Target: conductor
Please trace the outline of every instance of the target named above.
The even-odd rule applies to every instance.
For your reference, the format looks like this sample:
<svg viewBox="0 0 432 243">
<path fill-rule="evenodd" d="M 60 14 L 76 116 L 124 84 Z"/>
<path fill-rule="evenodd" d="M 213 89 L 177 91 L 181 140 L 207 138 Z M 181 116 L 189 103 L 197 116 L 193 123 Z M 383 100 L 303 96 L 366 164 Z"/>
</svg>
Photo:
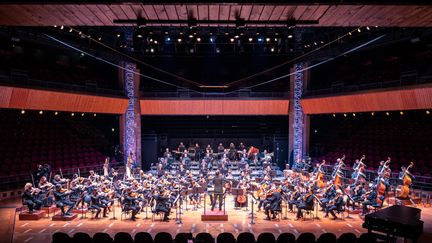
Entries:
<svg viewBox="0 0 432 243">
<path fill-rule="evenodd" d="M 222 210 L 223 194 L 223 176 L 221 175 L 219 170 L 215 172 L 215 176 L 213 179 L 214 190 L 214 194 L 212 204 L 211 211 L 213 211 L 216 204 L 217 199 L 219 204 L 219 208 L 220 212 Z"/>
</svg>

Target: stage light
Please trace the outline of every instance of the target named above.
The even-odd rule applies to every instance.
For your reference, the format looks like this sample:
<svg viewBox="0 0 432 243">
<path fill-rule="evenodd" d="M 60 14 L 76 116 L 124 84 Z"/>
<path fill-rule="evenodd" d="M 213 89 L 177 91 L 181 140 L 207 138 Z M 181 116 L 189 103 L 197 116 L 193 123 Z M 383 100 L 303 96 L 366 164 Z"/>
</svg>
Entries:
<svg viewBox="0 0 432 243">
<path fill-rule="evenodd" d="M 151 37 L 149 41 L 152 42 L 153 42 L 153 39 Z"/>
<path fill-rule="evenodd" d="M 167 42 L 171 41 L 170 37 L 168 37 L 165 39 L 166 41 Z"/>
<path fill-rule="evenodd" d="M 374 112 L 371 112 L 371 115 L 374 116 Z"/>
<path fill-rule="evenodd" d="M 198 37 L 197 40 L 197 42 L 201 42 L 201 38 Z"/>
<path fill-rule="evenodd" d="M 62 31 L 64 28 L 63 24 L 60 28 Z"/>
<path fill-rule="evenodd" d="M 272 46 L 271 51 L 272 52 L 276 51 L 275 50 Z"/>
<path fill-rule="evenodd" d="M 266 41 L 269 42 L 270 40 L 270 38 L 266 38 Z"/>
<path fill-rule="evenodd" d="M 150 50 L 151 53 L 154 53 L 154 49 L 152 47 Z"/>
<path fill-rule="evenodd" d="M 429 109 L 428 111 L 427 109 L 426 114 L 429 115 L 430 113 Z"/>
<path fill-rule="evenodd" d="M 250 43 L 251 42 L 253 41 L 253 38 L 250 38 L 248 39 Z"/>
<path fill-rule="evenodd" d="M 166 31 L 163 33 L 166 35 L 170 34 Z"/>
<path fill-rule="evenodd" d="M 368 30 L 370 30 L 370 27 L 368 26 L 365 28 Z"/>
<path fill-rule="evenodd" d="M 318 43 L 314 42 L 314 45 L 317 46 L 317 44 Z"/>
<path fill-rule="evenodd" d="M 154 44 L 158 44 L 158 41 L 156 40 L 155 39 Z"/>
<path fill-rule="evenodd" d="M 376 28 L 380 27 L 376 25 L 375 28 Z"/>
<path fill-rule="evenodd" d="M 54 115 L 58 115 L 58 114 L 57 110 L 54 114 Z"/>
<path fill-rule="evenodd" d="M 259 35 L 261 33 L 257 32 L 256 31 L 256 35 Z"/>
<path fill-rule="evenodd" d="M 264 40 L 262 38 L 258 38 L 258 42 L 262 42 Z"/>
<path fill-rule="evenodd" d="M 349 33 L 347 34 L 351 36 L 353 34 L 351 32 L 347 32 Z"/>
<path fill-rule="evenodd" d="M 225 31 L 225 35 L 228 35 L 230 33 L 226 32 Z"/>
<path fill-rule="evenodd" d="M 318 130 L 316 129 L 314 129 L 314 133 L 318 133 Z"/>
<path fill-rule="evenodd" d="M 96 113 L 92 116 L 96 117 L 98 115 Z"/>
<path fill-rule="evenodd" d="M 178 33 L 181 35 L 183 35 L 183 32 Z"/>
<path fill-rule="evenodd" d="M 21 110 L 21 114 L 25 114 L 25 110 Z"/>
<path fill-rule="evenodd" d="M 55 28 L 57 28 L 57 25 L 52 26 Z"/>
<path fill-rule="evenodd" d="M 355 113 L 352 114 L 354 118 L 356 115 Z"/>
<path fill-rule="evenodd" d="M 216 48 L 216 53 L 220 53 L 220 49 L 218 48 Z"/>
<path fill-rule="evenodd" d="M 347 115 L 348 114 L 344 113 L 344 117 L 347 117 Z"/>
<path fill-rule="evenodd" d="M 144 37 L 140 34 L 137 35 L 138 38 L 141 38 Z"/>
<path fill-rule="evenodd" d="M 212 44 L 214 41 L 214 40 L 215 39 L 211 38 L 209 39 Z"/>
<path fill-rule="evenodd" d="M 40 112 L 39 110 L 39 114 L 42 115 L 43 113 L 42 109 Z"/>
<path fill-rule="evenodd" d="M 274 38 L 275 43 L 277 40 L 277 38 Z"/>
<path fill-rule="evenodd" d="M 287 36 L 289 39 L 293 38 L 293 34 L 292 36 L 291 34 Z"/>
<path fill-rule="evenodd" d="M 113 132 L 116 130 L 113 128 L 110 130 Z"/>
<path fill-rule="evenodd" d="M 76 114 L 72 113 L 71 112 L 71 116 L 74 116 Z"/>
<path fill-rule="evenodd" d="M 189 35 L 189 38 L 193 38 L 193 35 Z"/>
<path fill-rule="evenodd" d="M 83 113 L 81 114 L 82 118 L 85 114 Z"/>
<path fill-rule="evenodd" d="M 234 42 L 234 38 L 232 38 L 231 37 L 230 42 Z"/>
<path fill-rule="evenodd" d="M 177 41 L 180 43 L 181 41 L 182 43 L 182 39 L 180 37 Z"/>
<path fill-rule="evenodd" d="M 117 38 L 118 38 L 122 35 L 119 34 L 117 34 Z"/>
<path fill-rule="evenodd" d="M 71 27 L 69 30 L 70 34 L 73 30 Z"/>
<path fill-rule="evenodd" d="M 336 117 L 336 114 L 333 114 L 333 117 Z"/>
<path fill-rule="evenodd" d="M 236 39 L 240 37 L 237 35 L 233 37 L 236 38 Z"/>
<path fill-rule="evenodd" d="M 388 112 L 386 112 L 386 115 L 389 116 L 391 114 Z"/>
<path fill-rule="evenodd" d="M 81 53 L 81 56 L 85 56 L 85 54 L 83 53 Z"/>
<path fill-rule="evenodd" d="M 324 44 L 324 41 L 321 41 L 321 44 Z"/>
<path fill-rule="evenodd" d="M 77 34 L 82 35 L 82 32 L 81 31 Z"/>
<path fill-rule="evenodd" d="M 361 32 L 361 28 L 359 28 L 356 30 L 360 33 Z"/>
<path fill-rule="evenodd" d="M 400 111 L 400 115 L 403 115 L 404 114 L 403 111 Z"/>
</svg>

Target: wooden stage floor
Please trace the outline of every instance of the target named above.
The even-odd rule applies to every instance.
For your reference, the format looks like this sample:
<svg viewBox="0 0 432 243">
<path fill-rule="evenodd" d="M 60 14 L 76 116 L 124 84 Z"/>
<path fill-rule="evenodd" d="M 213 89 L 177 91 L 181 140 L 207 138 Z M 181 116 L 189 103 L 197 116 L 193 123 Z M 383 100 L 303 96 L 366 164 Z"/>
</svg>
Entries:
<svg viewBox="0 0 432 243">
<path fill-rule="evenodd" d="M 133 236 L 138 232 L 148 232 L 154 236 L 157 233 L 162 231 L 171 233 L 174 237 L 177 233 L 184 232 L 191 232 L 194 236 L 198 233 L 203 232 L 207 232 L 211 234 L 215 237 L 222 232 L 231 232 L 236 236 L 242 232 L 252 232 L 256 236 L 263 232 L 269 232 L 274 233 L 276 237 L 283 232 L 290 232 L 297 236 L 303 232 L 312 232 L 318 237 L 321 233 L 330 232 L 338 236 L 345 232 L 350 232 L 354 233 L 358 236 L 363 233 L 367 232 L 362 226 L 363 220 L 356 214 L 348 218 L 334 220 L 327 218 L 323 218 L 323 212 L 318 212 L 319 219 L 312 220 L 310 219 L 295 221 L 295 214 L 288 212 L 288 219 L 283 219 L 285 215 L 285 209 L 283 212 L 282 220 L 276 220 L 268 221 L 264 220 L 264 212 L 257 212 L 256 223 L 251 225 L 249 215 L 250 211 L 236 210 L 233 207 L 232 195 L 227 198 L 227 212 L 230 220 L 222 222 L 201 222 L 202 208 L 195 211 L 187 210 L 182 216 L 182 224 L 176 224 L 174 220 L 175 216 L 173 211 L 170 222 L 160 222 L 158 216 L 153 223 L 151 219 L 144 219 L 145 215 L 141 213 L 135 222 L 128 219 L 121 221 L 119 208 L 116 208 L 116 220 L 111 220 L 112 214 L 107 218 L 101 219 L 91 219 L 90 212 L 87 219 L 80 219 L 80 216 L 71 222 L 53 221 L 49 218 L 44 218 L 37 221 L 19 221 L 17 212 L 16 217 L 14 235 L 14 242 L 20 243 L 27 242 L 51 242 L 51 235 L 56 232 L 65 232 L 72 236 L 77 232 L 85 232 L 92 236 L 97 232 L 105 232 L 114 237 L 116 232 L 128 232 Z M 432 242 L 432 209 L 429 207 L 420 207 L 422 210 L 422 219 L 424 222 L 424 233 L 419 242 Z M 19 200 L 12 203 L 18 206 Z M 5 205 L 4 201 L 0 205 Z M 11 205 L 10 201 L 7 205 Z M 0 230 L 5 226 L 3 225 Z"/>
</svg>

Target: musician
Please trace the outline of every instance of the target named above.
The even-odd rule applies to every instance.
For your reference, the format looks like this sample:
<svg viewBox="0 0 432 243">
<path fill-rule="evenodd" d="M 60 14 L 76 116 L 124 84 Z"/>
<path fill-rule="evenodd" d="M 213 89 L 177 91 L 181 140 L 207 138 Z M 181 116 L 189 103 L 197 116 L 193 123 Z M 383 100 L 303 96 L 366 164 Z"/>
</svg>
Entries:
<svg viewBox="0 0 432 243">
<path fill-rule="evenodd" d="M 36 186 L 39 182 L 40 178 L 44 176 L 46 178 L 48 178 L 50 174 L 51 168 L 50 170 L 50 165 L 46 164 L 42 165 L 43 164 L 39 164 L 37 170 L 35 177 L 35 180 Z"/>
<path fill-rule="evenodd" d="M 331 201 L 331 200 L 335 198 L 336 194 L 336 190 L 335 185 L 330 182 L 327 183 L 327 188 L 324 194 L 323 193 L 323 197 L 320 201 L 321 211 L 325 211 L 326 207 L 326 204 Z"/>
<path fill-rule="evenodd" d="M 181 159 L 182 164 L 186 165 L 188 168 L 191 161 L 191 159 L 189 157 L 188 151 L 186 150 L 184 150 L 182 155 L 180 159 Z"/>
<path fill-rule="evenodd" d="M 217 200 L 219 203 L 219 208 L 220 212 L 222 210 L 223 196 L 224 191 L 223 190 L 224 183 L 224 179 L 219 170 L 218 169 L 215 173 L 215 177 L 213 178 L 214 192 L 212 203 L 211 211 L 213 211 L 215 207 Z"/>
<path fill-rule="evenodd" d="M 369 185 L 369 190 L 364 195 L 365 198 L 366 196 L 366 200 L 362 203 L 363 207 L 362 214 L 360 215 L 364 215 L 367 214 L 368 210 L 368 205 L 376 205 L 378 204 L 377 200 L 378 194 L 377 190 L 376 185 L 375 185 L 371 183 Z"/>
<path fill-rule="evenodd" d="M 169 150 L 169 148 L 166 148 L 165 153 L 164 151 L 163 157 L 167 160 L 172 157 L 172 154 Z"/>
<path fill-rule="evenodd" d="M 194 147 L 195 153 L 194 160 L 196 161 L 200 161 L 202 153 L 201 147 L 200 147 L 198 143 L 197 144 L 196 142 Z"/>
<path fill-rule="evenodd" d="M 103 175 L 106 177 L 110 176 L 109 175 L 109 162 L 110 158 L 108 157 L 106 157 L 103 167 Z"/>
<path fill-rule="evenodd" d="M 228 154 L 229 155 L 229 159 L 233 161 L 236 160 L 236 153 L 237 151 L 235 146 L 234 143 L 230 143 Z"/>
<path fill-rule="evenodd" d="M 68 181 L 67 179 L 61 178 L 61 176 L 57 174 L 58 175 L 55 175 L 52 181 L 52 185 L 53 184 L 55 185 L 60 184 L 62 187 L 67 185 Z"/>
<path fill-rule="evenodd" d="M 89 175 L 88 179 L 92 182 L 97 182 L 98 178 L 99 180 L 99 175 L 98 175 L 92 170 L 89 171 Z"/>
<path fill-rule="evenodd" d="M 102 204 L 101 200 L 101 196 L 99 195 L 98 190 L 97 188 L 93 188 L 93 191 L 91 195 L 90 194 L 91 200 L 91 202 L 89 208 L 90 209 L 96 210 L 95 218 L 99 218 L 98 217 L 103 207 L 103 217 L 107 217 L 106 213 L 107 207 L 106 205 Z"/>
<path fill-rule="evenodd" d="M 264 219 L 269 220 L 270 220 L 270 212 L 272 215 L 272 219 L 276 219 L 276 213 L 277 211 L 281 211 L 281 206 L 282 198 L 280 194 L 276 189 L 275 185 L 273 184 L 270 191 L 267 195 L 267 197 L 265 200 L 265 205 L 264 207 L 265 213 L 267 217 Z"/>
<path fill-rule="evenodd" d="M 303 218 L 303 214 L 302 210 L 313 210 L 314 205 L 313 196 L 313 192 L 311 188 L 310 189 L 309 187 L 308 192 L 303 198 L 302 202 L 299 204 L 297 213 L 295 221 L 296 220 L 300 220 L 298 219 Z"/>
<path fill-rule="evenodd" d="M 247 192 L 250 188 L 250 186 L 246 180 L 244 179 L 239 182 L 237 186 L 237 189 L 242 189 L 237 191 L 239 191 L 239 195 L 235 198 L 235 202 L 234 206 L 237 207 L 246 207 L 248 202 L 247 193 Z"/>
<path fill-rule="evenodd" d="M 354 211 L 356 203 L 361 203 L 359 202 L 363 201 L 363 196 L 365 192 L 364 189 L 364 183 L 362 183 L 357 186 L 352 188 L 351 190 L 352 208 Z"/>
<path fill-rule="evenodd" d="M 292 192 L 291 190 L 290 199 L 288 201 L 288 205 L 290 213 L 291 212 L 293 212 L 293 206 L 295 205 L 297 206 L 302 202 L 301 197 L 300 186 L 298 185 L 297 184 Z"/>
<path fill-rule="evenodd" d="M 180 142 L 180 143 L 177 150 L 179 153 L 183 153 L 186 148 L 184 144 L 182 143 L 184 142 Z"/>
<path fill-rule="evenodd" d="M 34 188 L 33 188 L 31 183 L 26 183 L 24 187 L 24 191 L 22 195 L 22 204 L 27 206 L 29 210 L 29 213 L 33 213 L 35 211 L 33 210 L 38 210 L 41 208 L 42 202 L 36 198 L 35 194 L 38 193 L 38 189 Z"/>
<path fill-rule="evenodd" d="M 113 181 L 116 181 L 117 180 L 118 172 L 113 168 L 111 168 L 110 172 L 108 177 Z"/>
<path fill-rule="evenodd" d="M 206 148 L 206 153 L 211 154 L 213 154 L 213 150 L 210 144 L 208 144 Z"/>
<path fill-rule="evenodd" d="M 168 204 L 169 196 L 169 190 L 168 192 L 164 187 L 160 188 L 159 193 L 153 196 L 156 201 L 155 213 L 160 213 L 160 212 L 164 213 L 164 216 L 163 221 L 169 221 L 170 207 Z"/>
<path fill-rule="evenodd" d="M 306 163 L 306 165 L 305 170 L 309 172 L 309 173 L 313 172 L 314 168 L 313 166 L 312 159 L 313 158 L 309 157 Z"/>
<path fill-rule="evenodd" d="M 137 198 L 136 193 L 133 192 L 131 187 L 127 187 L 129 188 L 126 188 L 126 193 L 124 194 L 123 205 L 123 211 L 131 211 L 131 220 L 134 221 L 136 220 L 136 214 L 139 212 L 140 208 L 138 204 L 137 206 Z"/>
<path fill-rule="evenodd" d="M 338 218 L 337 217 L 333 210 L 340 211 L 341 211 L 344 204 L 343 195 L 342 197 L 342 192 L 339 188 L 337 191 L 336 189 L 336 196 L 333 203 L 331 205 L 327 205 L 325 211 L 326 213 L 324 217 L 328 217 L 329 212 L 333 217 L 334 220 Z"/>
<path fill-rule="evenodd" d="M 49 183 L 45 176 L 42 176 L 40 179 L 38 188 L 42 189 L 41 190 L 40 195 L 42 196 L 39 198 L 42 202 L 43 207 L 49 207 L 51 206 L 53 202 L 53 198 L 50 194 L 50 193 L 53 188 L 53 184 Z"/>
<path fill-rule="evenodd" d="M 56 207 L 61 209 L 62 216 L 68 216 L 72 215 L 70 213 L 75 203 L 70 201 L 69 198 L 69 196 L 70 192 L 69 192 L 65 189 L 63 189 L 61 184 L 56 184 L 55 186 L 55 190 L 53 193 L 55 199 L 56 205 Z M 65 207 L 68 206 L 68 208 L 65 212 Z"/>
<path fill-rule="evenodd" d="M 246 146 L 242 143 L 244 142 L 240 142 L 239 146 L 238 147 L 239 150 L 241 151 L 245 151 L 246 150 Z"/>
<path fill-rule="evenodd" d="M 217 148 L 218 154 L 218 159 L 220 159 L 225 152 L 225 149 L 223 145 L 221 144 L 223 143 L 220 143 Z"/>
</svg>

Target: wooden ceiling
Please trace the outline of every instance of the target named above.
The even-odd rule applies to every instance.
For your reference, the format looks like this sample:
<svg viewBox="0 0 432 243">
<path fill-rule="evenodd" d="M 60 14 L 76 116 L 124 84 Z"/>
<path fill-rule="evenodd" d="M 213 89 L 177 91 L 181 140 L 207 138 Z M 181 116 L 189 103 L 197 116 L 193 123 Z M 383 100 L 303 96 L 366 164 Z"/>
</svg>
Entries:
<svg viewBox="0 0 432 243">
<path fill-rule="evenodd" d="M 432 5 L 333 5 L 325 4 L 303 5 L 271 4 L 131 4 L 123 3 L 121 4 L 0 4 L 0 25 L 11 26 L 51 26 L 56 25 L 79 26 L 116 26 L 112 21 L 116 19 L 134 19 L 138 16 L 150 20 L 169 20 L 173 21 L 186 20 L 191 16 L 199 20 L 215 20 L 234 21 L 238 15 L 246 21 L 263 21 L 262 26 L 271 27 L 271 24 L 266 24 L 267 21 L 285 21 L 291 18 L 299 20 L 319 20 L 318 26 L 372 26 L 391 27 L 395 26 L 404 27 L 432 27 Z M 168 22 L 167 26 L 175 26 L 181 24 Z M 153 24 L 159 26 L 162 24 Z"/>
</svg>

